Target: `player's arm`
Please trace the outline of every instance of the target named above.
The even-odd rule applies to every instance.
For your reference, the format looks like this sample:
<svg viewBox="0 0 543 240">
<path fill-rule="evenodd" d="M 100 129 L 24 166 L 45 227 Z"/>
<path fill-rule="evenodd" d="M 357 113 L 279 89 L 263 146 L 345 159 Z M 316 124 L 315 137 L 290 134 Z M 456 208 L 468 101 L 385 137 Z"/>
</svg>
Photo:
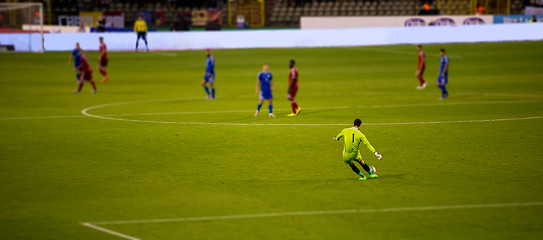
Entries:
<svg viewBox="0 0 543 240">
<path fill-rule="evenodd" d="M 368 149 L 369 150 L 374 153 L 375 156 L 380 160 L 382 159 L 382 155 L 376 152 L 376 150 L 374 148 L 367 139 L 363 133 L 361 137 L 363 143 Z"/>
<path fill-rule="evenodd" d="M 134 24 L 134 28 L 133 26 L 134 32 L 137 32 L 137 26 L 138 22 L 137 20 Z"/>
<path fill-rule="evenodd" d="M 99 59 L 102 59 L 103 57 L 107 52 L 107 48 L 104 44 L 103 50 L 100 54 Z"/>
<path fill-rule="evenodd" d="M 342 130 L 337 136 L 332 139 L 337 140 L 339 141 L 344 135 L 344 133 Z"/>
<path fill-rule="evenodd" d="M 211 71 L 212 69 L 210 64 L 208 63 L 206 67 L 206 70 L 205 75 L 208 75 L 206 76 L 211 77 Z"/>
<path fill-rule="evenodd" d="M 258 78 L 257 77 L 255 89 L 255 93 L 258 95 L 259 94 L 260 82 Z"/>
<path fill-rule="evenodd" d="M 288 93 L 290 94 L 294 88 L 295 84 L 296 86 L 297 79 L 295 75 L 293 73 L 292 77 L 292 81 L 290 87 L 289 85 Z"/>
<path fill-rule="evenodd" d="M 448 64 L 449 66 L 448 61 L 446 61 L 442 74 L 442 77 L 445 77 L 445 73 L 446 73 L 448 69 Z"/>
</svg>

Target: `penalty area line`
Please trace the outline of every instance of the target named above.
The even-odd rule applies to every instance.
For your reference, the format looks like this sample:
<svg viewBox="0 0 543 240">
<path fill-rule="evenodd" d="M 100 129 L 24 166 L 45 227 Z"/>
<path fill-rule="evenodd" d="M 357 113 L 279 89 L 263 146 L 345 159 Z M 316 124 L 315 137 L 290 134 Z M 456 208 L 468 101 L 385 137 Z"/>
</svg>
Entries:
<svg viewBox="0 0 543 240">
<path fill-rule="evenodd" d="M 81 223 L 81 225 L 97 230 L 103 232 L 113 235 L 123 238 L 131 240 L 139 240 L 141 239 L 137 238 L 124 234 L 117 232 L 101 227 L 95 225 L 90 223 L 84 222 L 85 223 Z"/>
<path fill-rule="evenodd" d="M 519 202 L 515 203 L 507 203 L 485 204 L 457 205 L 435 206 L 408 207 L 388 208 L 364 209 L 327 210 L 319 211 L 307 211 L 285 212 L 266 213 L 254 214 L 231 215 L 215 216 L 194 217 L 159 219 L 131 220 L 109 221 L 87 223 L 93 225 L 115 225 L 132 224 L 153 223 L 176 222 L 212 221 L 215 220 L 243 219 L 272 217 L 293 216 L 321 215 L 338 214 L 367 213 L 390 212 L 424 211 L 439 210 L 464 209 L 490 208 L 511 207 L 515 207 L 538 206 L 543 205 L 543 202 Z"/>
</svg>

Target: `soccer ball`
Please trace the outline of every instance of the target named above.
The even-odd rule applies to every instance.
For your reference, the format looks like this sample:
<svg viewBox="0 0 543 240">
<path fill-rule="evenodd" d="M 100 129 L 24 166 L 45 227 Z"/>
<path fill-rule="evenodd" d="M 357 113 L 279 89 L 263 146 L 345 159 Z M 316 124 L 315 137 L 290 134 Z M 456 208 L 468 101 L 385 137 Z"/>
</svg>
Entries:
<svg viewBox="0 0 543 240">
<path fill-rule="evenodd" d="M 370 170 L 371 168 L 372 173 L 376 173 L 376 170 L 374 166 L 370 166 Z"/>
</svg>

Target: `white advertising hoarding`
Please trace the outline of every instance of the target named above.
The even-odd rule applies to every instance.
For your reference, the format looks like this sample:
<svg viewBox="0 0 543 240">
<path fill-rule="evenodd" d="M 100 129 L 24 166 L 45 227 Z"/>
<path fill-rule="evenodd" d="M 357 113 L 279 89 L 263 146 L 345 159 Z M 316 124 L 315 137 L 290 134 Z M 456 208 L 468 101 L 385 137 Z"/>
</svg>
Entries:
<svg viewBox="0 0 543 240">
<path fill-rule="evenodd" d="M 493 24 L 493 19 L 492 15 L 478 16 L 469 15 L 455 16 L 435 16 L 394 16 L 372 17 L 301 17 L 301 29 L 342 29 L 349 28 L 372 27 L 380 27 L 421 26 L 436 25 L 440 26 L 445 25 L 463 25 L 486 24 Z"/>
</svg>

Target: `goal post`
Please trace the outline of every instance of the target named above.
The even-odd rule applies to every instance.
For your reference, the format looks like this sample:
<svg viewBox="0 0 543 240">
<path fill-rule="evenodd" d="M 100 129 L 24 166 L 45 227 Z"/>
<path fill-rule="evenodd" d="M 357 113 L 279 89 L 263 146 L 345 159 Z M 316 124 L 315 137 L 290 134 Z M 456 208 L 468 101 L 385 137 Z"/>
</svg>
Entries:
<svg viewBox="0 0 543 240">
<path fill-rule="evenodd" d="M 25 2 L 17 3 L 5 3 L 0 3 L 0 34 L 19 33 L 25 33 L 29 34 L 28 47 L 29 51 L 37 51 L 44 52 L 44 12 L 42 3 Z M 39 49 L 32 48 L 32 35 L 39 34 Z"/>
</svg>

